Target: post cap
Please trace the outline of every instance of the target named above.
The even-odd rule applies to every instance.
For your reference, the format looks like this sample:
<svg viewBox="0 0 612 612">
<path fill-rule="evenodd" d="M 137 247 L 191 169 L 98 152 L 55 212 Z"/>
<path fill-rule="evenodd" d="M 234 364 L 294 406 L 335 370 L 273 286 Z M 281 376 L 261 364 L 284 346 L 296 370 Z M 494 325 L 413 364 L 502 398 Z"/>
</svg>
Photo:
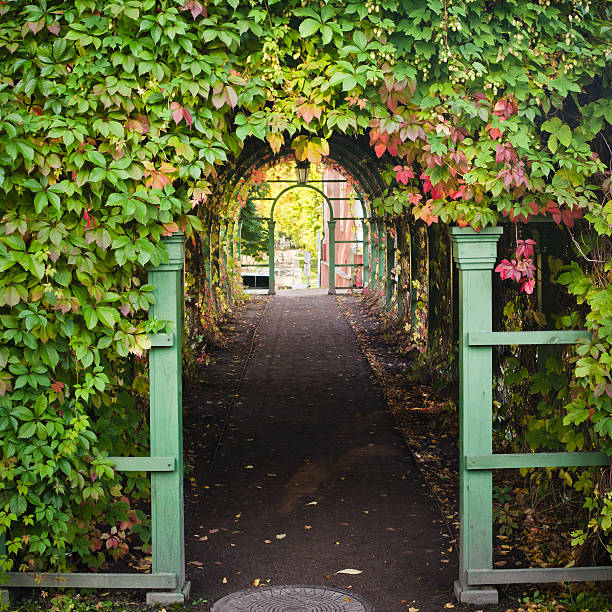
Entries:
<svg viewBox="0 0 612 612">
<path fill-rule="evenodd" d="M 463 228 L 455 227 L 450 227 L 448 231 L 453 247 L 453 257 L 459 269 L 491 269 L 497 259 L 497 243 L 500 237 L 503 233 L 503 227 L 488 227 L 482 228 L 478 231 L 468 227 Z"/>
</svg>

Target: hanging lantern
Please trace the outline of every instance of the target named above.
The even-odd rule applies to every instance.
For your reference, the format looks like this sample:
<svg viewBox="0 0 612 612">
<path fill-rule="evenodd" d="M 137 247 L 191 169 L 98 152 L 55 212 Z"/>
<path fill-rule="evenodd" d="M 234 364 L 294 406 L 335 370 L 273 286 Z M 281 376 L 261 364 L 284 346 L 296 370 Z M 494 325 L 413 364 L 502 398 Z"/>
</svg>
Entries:
<svg viewBox="0 0 612 612">
<path fill-rule="evenodd" d="M 305 185 L 308 181 L 310 163 L 307 159 L 303 161 L 296 161 L 296 180 L 299 185 Z"/>
</svg>

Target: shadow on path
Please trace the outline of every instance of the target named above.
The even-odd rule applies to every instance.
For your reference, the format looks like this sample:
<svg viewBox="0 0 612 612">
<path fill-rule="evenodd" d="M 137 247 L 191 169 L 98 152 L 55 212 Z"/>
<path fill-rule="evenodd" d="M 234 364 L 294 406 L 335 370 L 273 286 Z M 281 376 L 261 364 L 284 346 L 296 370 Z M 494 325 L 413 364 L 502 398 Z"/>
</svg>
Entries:
<svg viewBox="0 0 612 612">
<path fill-rule="evenodd" d="M 195 592 L 211 601 L 254 584 L 310 584 L 350 588 L 368 599 L 379 612 L 394 612 L 416 607 L 422 612 L 437 612 L 452 600 L 452 583 L 457 573 L 454 556 L 448 552 L 448 538 L 442 537 L 443 520 L 372 378 L 369 366 L 359 351 L 354 335 L 332 296 L 302 292 L 271 297 L 262 318 L 252 354 L 212 470 L 209 472 L 212 443 L 194 463 L 191 486 L 186 487 L 186 545 L 187 571 Z M 184 437 L 193 461 L 210 407 L 224 392 L 226 402 L 239 370 L 235 363 L 220 363 L 211 371 L 218 377 L 228 375 L 225 391 L 208 387 L 189 401 Z M 245 331 L 254 325 L 261 302 L 247 307 Z M 209 431 L 220 431 L 224 415 L 220 411 Z M 342 569 L 361 570 L 360 574 L 335 574 Z"/>
</svg>

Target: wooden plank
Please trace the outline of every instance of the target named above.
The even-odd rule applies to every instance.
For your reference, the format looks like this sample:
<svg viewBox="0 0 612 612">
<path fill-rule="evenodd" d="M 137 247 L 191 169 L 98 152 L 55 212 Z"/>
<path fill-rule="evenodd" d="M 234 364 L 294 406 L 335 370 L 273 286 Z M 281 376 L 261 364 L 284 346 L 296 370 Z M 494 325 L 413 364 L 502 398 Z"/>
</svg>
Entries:
<svg viewBox="0 0 612 612">
<path fill-rule="evenodd" d="M 507 454 L 476 455 L 466 456 L 466 469 L 473 470 L 512 469 L 550 467 L 565 467 L 609 465 L 609 458 L 606 454 L 599 452 L 561 452 L 557 453 L 541 453 Z"/>
<path fill-rule="evenodd" d="M 112 462 L 115 470 L 123 472 L 170 472 L 174 471 L 176 462 L 174 457 L 108 457 Z"/>
<path fill-rule="evenodd" d="M 177 585 L 176 575 L 171 573 L 144 574 L 132 573 L 119 574 L 103 573 L 42 573 L 11 572 L 4 574 L 8 581 L 2 585 L 6 587 L 49 588 L 83 588 L 122 589 L 175 589 Z"/>
<path fill-rule="evenodd" d="M 591 338 L 591 333 L 585 330 L 556 330 L 554 331 L 534 331 L 512 332 L 472 332 L 468 334 L 468 341 L 470 346 L 522 345 L 567 344 L 572 344 L 577 342 L 581 338 Z"/>
<path fill-rule="evenodd" d="M 150 341 L 152 347 L 170 347 L 174 345 L 174 333 L 157 333 L 149 336 Z"/>
<path fill-rule="evenodd" d="M 537 583 L 564 582 L 591 581 L 607 581 L 612 580 L 612 567 L 608 566 L 598 567 L 547 568 L 511 569 L 497 569 L 493 570 L 481 569 L 467 570 L 467 581 L 470 586 L 500 584 Z"/>
</svg>

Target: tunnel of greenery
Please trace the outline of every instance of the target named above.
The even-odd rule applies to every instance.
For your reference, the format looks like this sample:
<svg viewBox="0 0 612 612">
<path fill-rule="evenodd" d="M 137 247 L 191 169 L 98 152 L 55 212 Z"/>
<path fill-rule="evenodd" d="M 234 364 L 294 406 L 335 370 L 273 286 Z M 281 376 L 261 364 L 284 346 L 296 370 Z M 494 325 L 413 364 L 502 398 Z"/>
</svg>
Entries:
<svg viewBox="0 0 612 612">
<path fill-rule="evenodd" d="M 610 7 L 604 0 L 497 2 L 486 0 L 375 1 L 183 0 L 43 0 L 0 3 L 0 424 L 1 438 L 0 529 L 6 540 L 5 570 L 56 571 L 100 568 L 126 554 L 130 536 L 150 545 L 148 513 L 133 508 L 150 495 L 150 479 L 141 471 L 116 472 L 108 456 L 149 455 L 147 352 L 153 335 L 169 331 L 164 321 L 148 315 L 154 300 L 146 269 L 163 267 L 169 259 L 164 237 L 186 233 L 185 370 L 201 366 L 206 344 L 220 340 L 219 320 L 243 300 L 238 254 L 241 213 L 262 185 L 260 169 L 280 159 L 336 164 L 355 181 L 368 205 L 370 265 L 364 300 L 381 310 L 418 367 L 451 384 L 457 377 L 453 356 L 458 337 L 457 282 L 445 225 L 474 228 L 504 225 L 494 283 L 494 328 L 501 331 L 585 328 L 591 338 L 564 350 L 517 346 L 494 352 L 496 452 L 599 450 L 612 455 L 612 212 L 609 139 L 612 108 L 609 69 L 611 50 Z M 577 470 L 554 469 L 536 488 L 556 491 L 568 507 L 584 508 L 572 542 L 598 559 L 611 552 L 612 497 L 598 467 Z"/>
</svg>

